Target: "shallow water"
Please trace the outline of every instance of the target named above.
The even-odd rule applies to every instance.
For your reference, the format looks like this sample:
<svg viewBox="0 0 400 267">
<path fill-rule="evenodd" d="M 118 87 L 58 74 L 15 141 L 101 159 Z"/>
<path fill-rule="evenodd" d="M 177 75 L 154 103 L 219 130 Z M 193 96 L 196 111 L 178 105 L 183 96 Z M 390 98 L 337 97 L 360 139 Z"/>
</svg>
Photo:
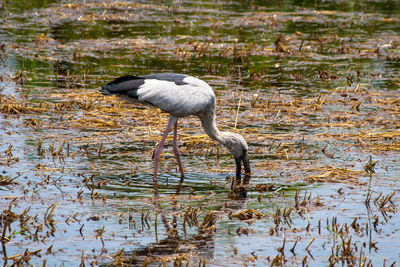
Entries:
<svg viewBox="0 0 400 267">
<path fill-rule="evenodd" d="M 235 2 L 227 1 L 137 2 L 90 1 L 66 3 L 62 1 L 12 1 L 0 3 L 1 78 L 0 83 L 0 196 L 3 261 L 6 266 L 15 263 L 75 266 L 80 263 L 99 265 L 130 263 L 134 265 L 182 264 L 216 266 L 312 265 L 395 265 L 400 262 L 399 205 L 400 144 L 399 59 L 400 5 L 394 1 L 301 1 Z M 169 138 L 162 158 L 157 191 L 153 186 L 151 157 L 168 119 L 167 115 L 152 107 L 123 103 L 117 99 L 100 95 L 98 88 L 115 77 L 128 74 L 142 75 L 155 72 L 172 72 L 190 74 L 206 80 L 215 90 L 218 100 L 217 114 L 220 129 L 242 133 L 249 145 L 252 173 L 246 199 L 232 199 L 229 191 L 235 164 L 228 152 L 205 136 L 197 119 L 191 117 L 180 120 L 180 143 L 186 175 L 181 185 Z M 377 161 L 369 174 L 366 163 Z"/>
</svg>

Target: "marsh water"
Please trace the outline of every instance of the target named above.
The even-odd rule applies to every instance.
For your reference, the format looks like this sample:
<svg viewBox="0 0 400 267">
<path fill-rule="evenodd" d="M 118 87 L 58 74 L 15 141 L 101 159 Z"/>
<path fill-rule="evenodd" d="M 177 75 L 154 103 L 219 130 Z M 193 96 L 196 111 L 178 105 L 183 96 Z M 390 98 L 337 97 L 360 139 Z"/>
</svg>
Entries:
<svg viewBox="0 0 400 267">
<path fill-rule="evenodd" d="M 398 212 L 400 177 L 400 3 L 396 1 L 134 1 L 38 1 L 0 1 L 0 222 L 3 265 L 82 266 L 86 265 L 179 266 L 341 266 L 396 266 L 400 264 L 400 217 Z M 220 130 L 241 133 L 247 141 L 252 171 L 246 198 L 230 192 L 235 169 L 234 159 L 225 149 L 208 138 L 195 117 L 179 119 L 179 140 L 186 177 L 181 180 L 173 154 L 170 137 L 163 152 L 157 187 L 153 186 L 152 155 L 167 124 L 168 115 L 153 107 L 137 103 L 130 103 L 98 93 L 101 85 L 121 75 L 141 75 L 161 72 L 183 73 L 201 78 L 214 88 L 217 98 L 217 119 Z"/>
</svg>

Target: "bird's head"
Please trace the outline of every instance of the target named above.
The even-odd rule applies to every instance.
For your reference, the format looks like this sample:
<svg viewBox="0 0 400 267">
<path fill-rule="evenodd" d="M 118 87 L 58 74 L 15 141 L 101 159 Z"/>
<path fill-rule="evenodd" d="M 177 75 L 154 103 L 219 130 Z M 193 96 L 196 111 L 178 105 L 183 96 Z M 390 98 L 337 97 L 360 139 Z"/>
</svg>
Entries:
<svg viewBox="0 0 400 267">
<path fill-rule="evenodd" d="M 250 169 L 250 165 L 248 155 L 248 146 L 246 142 L 242 136 L 240 134 L 225 132 L 224 134 L 223 132 L 224 138 L 224 143 L 223 143 L 233 155 L 235 159 L 236 165 L 236 177 L 240 179 L 241 168 L 242 162 L 246 174 L 250 174 L 251 170 Z"/>
</svg>

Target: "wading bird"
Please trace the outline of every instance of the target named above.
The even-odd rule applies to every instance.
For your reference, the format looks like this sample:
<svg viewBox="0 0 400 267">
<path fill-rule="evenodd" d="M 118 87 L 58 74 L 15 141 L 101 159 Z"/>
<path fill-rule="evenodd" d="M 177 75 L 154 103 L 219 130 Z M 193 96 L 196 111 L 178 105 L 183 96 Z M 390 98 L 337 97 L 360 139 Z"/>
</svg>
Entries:
<svg viewBox="0 0 400 267">
<path fill-rule="evenodd" d="M 211 87 L 205 82 L 197 78 L 181 74 L 167 73 L 161 73 L 139 76 L 133 76 L 129 75 L 120 77 L 109 83 L 103 86 L 101 92 L 105 95 L 115 94 L 130 99 L 135 99 L 153 105 L 170 114 L 169 122 L 160 142 L 154 153 L 154 171 L 153 180 L 156 184 L 161 151 L 169 133 L 173 126 L 173 150 L 178 164 L 181 177 L 184 177 L 184 172 L 177 143 L 177 129 L 178 119 L 192 115 L 198 116 L 205 131 L 213 140 L 217 141 L 223 145 L 233 154 L 236 164 L 236 180 L 240 182 L 241 176 L 241 167 L 243 163 L 245 173 L 250 175 L 250 166 L 248 156 L 248 147 L 246 142 L 240 134 L 227 132 L 221 132 L 217 129 L 215 109 L 216 107 L 216 97 Z"/>
</svg>

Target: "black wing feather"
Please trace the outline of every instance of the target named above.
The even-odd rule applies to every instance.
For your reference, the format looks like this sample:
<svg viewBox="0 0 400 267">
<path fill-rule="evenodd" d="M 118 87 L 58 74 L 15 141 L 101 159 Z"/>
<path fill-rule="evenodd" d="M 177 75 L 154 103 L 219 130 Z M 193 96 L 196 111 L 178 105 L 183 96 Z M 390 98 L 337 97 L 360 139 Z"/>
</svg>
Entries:
<svg viewBox="0 0 400 267">
<path fill-rule="evenodd" d="M 137 76 L 128 75 L 117 78 L 111 82 L 103 86 L 102 87 L 101 93 L 105 95 L 116 94 L 125 94 L 129 96 L 138 99 L 137 92 L 136 92 L 139 87 L 144 84 L 145 78 Z"/>
<path fill-rule="evenodd" d="M 126 76 L 122 76 L 117 78 L 111 82 L 106 85 L 108 85 L 122 83 L 122 82 L 134 80 L 139 79 L 143 79 L 142 77 L 131 75 L 124 75 Z"/>
<path fill-rule="evenodd" d="M 138 99 L 137 91 L 141 85 L 143 85 L 146 79 L 153 79 L 165 81 L 173 82 L 177 85 L 186 85 L 187 83 L 183 81 L 186 75 L 171 73 L 155 73 L 157 74 L 152 74 L 140 76 L 136 76 L 130 75 L 122 76 L 117 78 L 111 82 L 103 86 L 101 92 L 105 95 L 116 94 L 120 94 L 127 95 L 130 97 Z"/>
</svg>

